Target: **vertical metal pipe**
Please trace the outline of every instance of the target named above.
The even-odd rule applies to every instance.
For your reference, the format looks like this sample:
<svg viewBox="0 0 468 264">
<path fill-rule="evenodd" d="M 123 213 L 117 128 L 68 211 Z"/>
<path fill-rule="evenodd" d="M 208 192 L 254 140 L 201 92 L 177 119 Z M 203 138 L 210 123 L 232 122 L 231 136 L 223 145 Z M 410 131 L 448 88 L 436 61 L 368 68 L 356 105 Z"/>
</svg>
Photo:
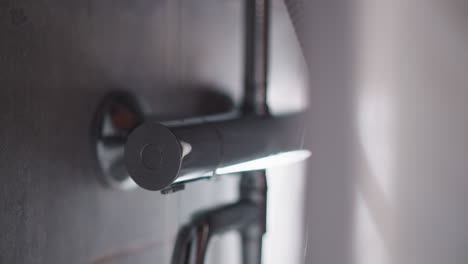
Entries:
<svg viewBox="0 0 468 264">
<path fill-rule="evenodd" d="M 242 264 L 257 264 L 261 263 L 262 257 L 262 252 L 263 236 L 266 231 L 266 222 L 267 188 L 266 173 L 264 169 L 259 171 L 252 171 L 243 173 L 240 184 L 240 198 L 241 202 L 247 202 L 255 204 L 256 213 L 258 217 L 256 222 L 241 229 L 240 233 L 242 245 Z"/>
<path fill-rule="evenodd" d="M 268 76 L 269 31 L 270 17 L 270 0 L 244 0 L 245 16 L 245 46 L 244 85 L 245 89 L 243 109 L 246 114 L 255 114 L 264 115 L 268 114 L 267 96 Z"/>
<path fill-rule="evenodd" d="M 244 0 L 245 10 L 245 42 L 244 91 L 243 112 L 247 115 L 255 115 L 264 116 L 269 115 L 269 111 L 267 99 L 268 76 L 269 34 L 271 0 Z M 266 170 L 261 171 L 243 172 L 240 185 L 240 199 L 244 201 L 249 201 L 255 203 L 260 217 L 256 223 L 241 230 L 242 252 L 242 259 L 244 264 L 258 264 L 262 262 L 262 252 L 263 236 L 266 231 L 266 219 L 267 191 Z"/>
</svg>

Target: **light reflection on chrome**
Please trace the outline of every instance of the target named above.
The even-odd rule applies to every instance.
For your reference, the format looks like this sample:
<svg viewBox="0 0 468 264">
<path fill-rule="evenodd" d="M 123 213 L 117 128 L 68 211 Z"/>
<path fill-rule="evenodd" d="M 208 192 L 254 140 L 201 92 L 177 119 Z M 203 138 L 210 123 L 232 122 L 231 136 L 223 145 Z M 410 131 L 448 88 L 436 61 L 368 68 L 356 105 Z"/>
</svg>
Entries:
<svg viewBox="0 0 468 264">
<path fill-rule="evenodd" d="M 216 174 L 226 174 L 247 171 L 266 169 L 285 165 L 302 161 L 306 159 L 311 155 L 310 151 L 302 149 L 300 150 L 285 152 L 245 162 L 216 169 Z"/>
</svg>

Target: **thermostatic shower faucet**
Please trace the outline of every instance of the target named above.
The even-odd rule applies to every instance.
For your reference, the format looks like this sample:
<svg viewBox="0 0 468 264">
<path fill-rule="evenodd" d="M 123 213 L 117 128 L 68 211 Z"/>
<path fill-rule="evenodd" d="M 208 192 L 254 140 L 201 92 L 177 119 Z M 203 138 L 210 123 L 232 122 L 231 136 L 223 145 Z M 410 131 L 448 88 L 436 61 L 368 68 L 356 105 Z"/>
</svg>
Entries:
<svg viewBox="0 0 468 264">
<path fill-rule="evenodd" d="M 236 115 L 236 113 L 162 122 L 158 122 L 144 115 L 139 106 L 138 100 L 128 93 L 116 92 L 106 97 L 100 107 L 95 121 L 96 149 L 98 160 L 105 175 L 104 179 L 106 183 L 114 187 L 125 188 L 131 187 L 135 183 L 144 189 L 170 191 L 182 187 L 183 183 L 200 179 L 209 178 L 216 175 L 268 168 L 306 159 L 311 153 L 303 148 L 304 125 L 301 114 L 293 114 L 281 116 Z"/>
</svg>

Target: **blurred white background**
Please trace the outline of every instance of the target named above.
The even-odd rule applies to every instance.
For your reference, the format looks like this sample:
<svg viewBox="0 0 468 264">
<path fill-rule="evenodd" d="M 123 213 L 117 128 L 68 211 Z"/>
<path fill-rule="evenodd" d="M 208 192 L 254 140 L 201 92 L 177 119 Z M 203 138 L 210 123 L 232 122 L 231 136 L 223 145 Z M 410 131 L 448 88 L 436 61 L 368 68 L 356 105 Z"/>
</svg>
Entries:
<svg viewBox="0 0 468 264">
<path fill-rule="evenodd" d="M 468 75 L 465 71 L 468 67 L 468 1 L 429 1 L 383 0 L 329 1 L 310 1 L 310 27 L 311 109 L 309 143 L 314 155 L 309 163 L 306 211 L 308 242 L 305 246 L 306 263 L 393 263 L 397 264 L 442 263 L 468 263 L 468 147 Z"/>
</svg>

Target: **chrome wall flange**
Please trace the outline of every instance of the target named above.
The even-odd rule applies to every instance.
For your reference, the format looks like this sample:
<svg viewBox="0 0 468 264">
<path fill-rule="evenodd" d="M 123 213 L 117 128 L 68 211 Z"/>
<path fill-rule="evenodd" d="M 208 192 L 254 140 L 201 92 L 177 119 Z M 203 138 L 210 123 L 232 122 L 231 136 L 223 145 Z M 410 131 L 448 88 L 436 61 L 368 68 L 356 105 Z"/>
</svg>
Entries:
<svg viewBox="0 0 468 264">
<path fill-rule="evenodd" d="M 131 189 L 137 187 L 136 183 L 132 179 L 129 175 L 123 161 L 124 157 L 124 149 L 127 137 L 132 130 L 144 121 L 144 113 L 140 103 L 133 95 L 127 92 L 120 91 L 116 91 L 110 93 L 104 97 L 98 107 L 94 118 L 92 135 L 97 161 L 102 172 L 100 177 L 102 182 L 109 187 L 117 189 Z"/>
</svg>

